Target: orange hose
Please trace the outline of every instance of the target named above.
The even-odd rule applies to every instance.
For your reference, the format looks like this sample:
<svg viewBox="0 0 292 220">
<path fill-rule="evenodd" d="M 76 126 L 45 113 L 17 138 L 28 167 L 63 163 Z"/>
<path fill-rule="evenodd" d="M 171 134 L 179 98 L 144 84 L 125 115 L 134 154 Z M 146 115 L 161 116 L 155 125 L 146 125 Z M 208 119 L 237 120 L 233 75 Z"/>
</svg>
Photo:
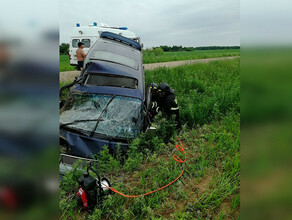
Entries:
<svg viewBox="0 0 292 220">
<path fill-rule="evenodd" d="M 183 167 L 182 171 L 178 177 L 174 180 L 166 185 L 153 191 L 144 194 L 138 195 L 126 195 L 111 187 L 106 186 L 102 188 L 108 188 L 114 192 L 124 197 L 132 198 L 144 196 L 154 193 L 165 188 L 170 185 L 176 181 L 181 177 L 184 172 L 184 164 Z M 182 163 L 186 162 L 186 155 L 184 150 L 183 147 L 182 143 L 179 138 L 177 138 L 180 143 L 181 146 L 180 147 L 177 143 L 175 146 L 176 147 L 178 151 L 182 151 L 185 155 L 185 159 L 183 160 L 176 155 L 173 156 L 174 160 L 180 163 Z"/>
</svg>

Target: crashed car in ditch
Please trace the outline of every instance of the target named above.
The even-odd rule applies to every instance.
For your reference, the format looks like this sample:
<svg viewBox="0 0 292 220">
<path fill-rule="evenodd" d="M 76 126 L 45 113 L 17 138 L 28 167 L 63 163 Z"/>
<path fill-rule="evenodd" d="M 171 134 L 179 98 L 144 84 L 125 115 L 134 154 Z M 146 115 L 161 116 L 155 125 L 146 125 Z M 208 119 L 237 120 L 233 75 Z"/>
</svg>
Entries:
<svg viewBox="0 0 292 220">
<path fill-rule="evenodd" d="M 60 145 L 66 151 L 61 154 L 60 172 L 65 170 L 78 159 L 93 160 L 105 146 L 108 146 L 110 153 L 114 153 L 118 148 L 125 152 L 132 140 L 137 137 L 140 132 L 144 132 L 150 127 L 150 121 L 148 117 L 147 110 L 150 104 L 150 97 L 146 97 L 145 88 L 144 70 L 142 60 L 142 49 L 139 43 L 131 39 L 109 32 L 103 32 L 100 36 L 100 38 L 89 51 L 84 62 L 84 68 L 78 78 L 72 83 L 65 87 L 71 87 L 68 95 L 60 110 Z"/>
</svg>

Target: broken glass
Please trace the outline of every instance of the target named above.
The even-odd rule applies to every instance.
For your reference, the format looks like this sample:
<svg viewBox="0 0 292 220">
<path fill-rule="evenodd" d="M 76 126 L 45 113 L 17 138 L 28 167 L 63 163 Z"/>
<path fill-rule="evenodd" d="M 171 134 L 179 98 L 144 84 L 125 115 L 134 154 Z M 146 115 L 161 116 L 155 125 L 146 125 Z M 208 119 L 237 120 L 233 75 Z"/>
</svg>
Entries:
<svg viewBox="0 0 292 220">
<path fill-rule="evenodd" d="M 117 96 L 113 99 L 113 95 L 89 94 L 73 94 L 64 108 L 66 108 L 61 112 L 60 119 L 60 124 L 68 126 L 69 128 L 78 129 L 104 135 L 116 138 L 133 138 L 137 136 L 140 130 L 141 118 L 141 101 L 138 99 L 127 97 Z M 97 128 L 94 130 L 94 129 L 98 119 L 99 121 Z"/>
</svg>

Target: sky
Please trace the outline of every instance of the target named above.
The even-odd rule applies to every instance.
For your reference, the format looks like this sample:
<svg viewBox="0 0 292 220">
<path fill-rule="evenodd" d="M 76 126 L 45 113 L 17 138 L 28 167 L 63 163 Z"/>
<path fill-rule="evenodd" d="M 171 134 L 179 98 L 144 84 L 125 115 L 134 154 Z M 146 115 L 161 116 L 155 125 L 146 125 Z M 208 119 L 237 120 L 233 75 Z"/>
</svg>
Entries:
<svg viewBox="0 0 292 220">
<path fill-rule="evenodd" d="M 60 0 L 60 43 L 69 43 L 72 30 L 79 22 L 81 26 L 92 24 L 94 21 L 98 23 L 105 23 L 111 26 L 127 26 L 128 30 L 133 32 L 140 37 L 145 48 L 153 47 L 163 45 L 173 46 L 174 45 L 189 47 L 208 46 L 236 46 L 240 45 L 240 0 L 143 0 L 72 0 Z"/>
</svg>

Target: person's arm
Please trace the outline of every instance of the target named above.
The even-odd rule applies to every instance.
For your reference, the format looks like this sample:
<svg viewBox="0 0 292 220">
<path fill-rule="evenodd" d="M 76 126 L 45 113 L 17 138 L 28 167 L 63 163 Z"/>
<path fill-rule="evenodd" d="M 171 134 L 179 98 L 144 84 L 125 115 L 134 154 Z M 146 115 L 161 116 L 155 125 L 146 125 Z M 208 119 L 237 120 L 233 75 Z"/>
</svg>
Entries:
<svg viewBox="0 0 292 220">
<path fill-rule="evenodd" d="M 169 95 L 167 98 L 166 105 L 166 109 L 171 112 L 179 109 L 177 101 L 175 96 L 173 95 Z"/>
<path fill-rule="evenodd" d="M 179 117 L 179 107 L 175 96 L 173 95 L 172 95 L 168 97 L 167 104 L 167 108 L 168 114 L 172 115 L 172 114 L 176 115 L 176 120 L 178 123 Z"/>
<path fill-rule="evenodd" d="M 86 55 L 82 49 L 82 57 L 85 58 L 86 58 Z"/>
</svg>

